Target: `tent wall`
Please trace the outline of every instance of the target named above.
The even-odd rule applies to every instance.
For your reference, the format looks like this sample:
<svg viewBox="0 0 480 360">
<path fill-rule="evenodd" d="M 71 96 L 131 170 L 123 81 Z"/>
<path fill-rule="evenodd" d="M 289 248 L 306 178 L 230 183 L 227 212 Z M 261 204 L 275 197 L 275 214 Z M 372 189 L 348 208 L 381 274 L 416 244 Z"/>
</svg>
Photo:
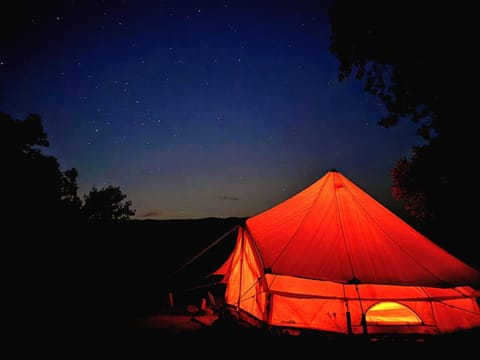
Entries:
<svg viewBox="0 0 480 360">
<path fill-rule="evenodd" d="M 345 306 L 343 301 L 338 299 L 318 299 L 296 298 L 279 295 L 272 296 L 271 308 L 270 325 L 275 326 L 307 329 L 348 334 Z"/>
<path fill-rule="evenodd" d="M 348 285 L 331 282 L 267 274 L 263 274 L 255 250 L 247 232 L 242 230 L 239 234 L 237 244 L 232 256 L 231 267 L 227 278 L 226 303 L 252 316 L 268 326 L 306 329 L 343 334 L 387 334 L 444 334 L 480 326 L 480 309 L 475 297 L 478 293 L 470 287 L 446 288 L 428 288 L 404 286 L 374 285 Z M 420 318 L 421 324 L 388 324 L 364 322 L 364 316 L 371 307 L 385 301 L 395 301 L 409 309 Z"/>
<path fill-rule="evenodd" d="M 480 310 L 478 302 L 475 299 L 469 298 L 462 299 L 446 300 L 440 303 L 438 302 L 433 303 L 433 308 L 438 329 L 442 333 L 448 333 L 463 330 L 467 330 L 476 327 L 480 327 Z"/>
<path fill-rule="evenodd" d="M 330 282 L 267 274 L 266 278 L 269 285 L 269 290 L 275 294 L 272 298 L 270 321 L 270 325 L 295 327 L 319 330 L 346 334 L 350 332 L 358 334 L 363 333 L 362 317 L 373 305 L 386 301 L 394 301 L 405 306 L 414 312 L 422 321 L 422 325 L 391 325 L 367 324 L 367 333 L 448 333 L 480 326 L 480 309 L 475 297 L 479 293 L 468 286 L 455 288 L 428 288 L 405 286 L 373 285 L 347 285 Z M 351 325 L 350 330 L 347 318 L 347 311 L 350 315 Z"/>
<path fill-rule="evenodd" d="M 265 285 L 263 278 L 263 271 L 260 262 L 255 253 L 257 251 L 253 248 L 247 232 L 240 228 L 238 233 L 237 242 L 230 261 L 230 267 L 226 276 L 226 283 L 225 302 L 252 315 L 262 321 L 266 321 L 266 311 L 267 301 Z"/>
</svg>

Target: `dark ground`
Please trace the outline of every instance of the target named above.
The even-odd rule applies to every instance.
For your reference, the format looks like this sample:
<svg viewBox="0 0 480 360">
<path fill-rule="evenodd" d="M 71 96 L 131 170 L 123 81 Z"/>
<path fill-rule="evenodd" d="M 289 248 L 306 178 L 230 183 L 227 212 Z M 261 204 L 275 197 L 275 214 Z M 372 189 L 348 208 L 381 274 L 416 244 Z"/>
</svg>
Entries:
<svg viewBox="0 0 480 360">
<path fill-rule="evenodd" d="M 288 356 L 294 358 L 318 358 L 333 357 L 337 358 L 350 357 L 397 358 L 398 356 L 423 357 L 444 356 L 443 352 L 459 357 L 463 355 L 475 358 L 478 353 L 478 342 L 480 338 L 480 334 L 478 330 L 448 335 L 424 337 L 398 337 L 368 338 L 361 336 L 355 337 L 311 334 L 303 336 L 278 335 L 258 329 L 248 328 L 233 325 L 229 323 L 224 323 L 220 320 L 213 325 L 200 329 L 178 333 L 150 327 L 129 324 L 127 329 L 126 352 L 132 358 L 143 356 L 159 357 L 166 353 L 175 354 L 172 356 L 206 356 L 212 358 L 221 358 L 230 357 L 241 358 L 245 357 L 254 358 L 258 356 Z"/>
<path fill-rule="evenodd" d="M 41 221 L 21 221 L 4 224 L 4 236 L 1 246 L 3 271 L 2 294 L 2 319 L 5 349 L 11 348 L 16 356 L 31 352 L 37 357 L 46 353 L 48 358 L 56 357 L 69 358 L 73 355 L 93 357 L 111 357 L 126 344 L 124 327 L 126 318 L 134 316 L 149 316 L 160 313 L 168 306 L 168 293 L 174 286 L 183 287 L 189 281 L 198 281 L 224 261 L 235 242 L 224 242 L 183 271 L 175 273 L 182 265 L 238 223 L 240 219 L 215 219 L 156 221 L 130 221 L 114 224 L 60 223 L 53 218 L 51 222 Z"/>
</svg>

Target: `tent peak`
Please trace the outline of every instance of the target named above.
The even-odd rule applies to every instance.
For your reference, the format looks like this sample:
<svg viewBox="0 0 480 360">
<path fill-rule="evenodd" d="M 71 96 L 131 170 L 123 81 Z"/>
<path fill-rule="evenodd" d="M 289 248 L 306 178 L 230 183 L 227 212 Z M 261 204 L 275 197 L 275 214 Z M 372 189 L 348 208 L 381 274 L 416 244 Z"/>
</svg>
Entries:
<svg viewBox="0 0 480 360">
<path fill-rule="evenodd" d="M 337 172 L 339 171 L 334 168 L 331 169 L 327 172 Z"/>
</svg>

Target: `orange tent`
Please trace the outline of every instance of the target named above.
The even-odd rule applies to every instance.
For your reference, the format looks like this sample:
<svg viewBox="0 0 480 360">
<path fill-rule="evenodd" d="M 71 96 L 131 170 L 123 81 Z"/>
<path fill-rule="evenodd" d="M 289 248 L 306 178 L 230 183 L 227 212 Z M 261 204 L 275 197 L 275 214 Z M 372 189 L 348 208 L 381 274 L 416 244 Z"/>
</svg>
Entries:
<svg viewBox="0 0 480 360">
<path fill-rule="evenodd" d="M 279 330 L 302 331 L 306 329 L 338 334 L 443 334 L 480 327 L 480 309 L 477 300 L 480 296 L 480 272 L 463 262 L 435 244 L 386 208 L 340 173 L 332 169 L 312 185 L 285 201 L 255 216 L 248 218 L 244 225 L 238 227 L 236 244 L 229 258 L 215 273 L 222 275 L 226 285 L 225 303 L 233 315 L 254 324 Z"/>
</svg>

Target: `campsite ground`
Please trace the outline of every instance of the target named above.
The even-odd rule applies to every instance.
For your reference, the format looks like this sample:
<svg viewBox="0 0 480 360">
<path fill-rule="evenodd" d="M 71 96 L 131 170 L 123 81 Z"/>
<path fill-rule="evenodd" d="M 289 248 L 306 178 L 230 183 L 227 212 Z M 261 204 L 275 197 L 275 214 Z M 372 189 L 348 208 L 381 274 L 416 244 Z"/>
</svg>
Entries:
<svg viewBox="0 0 480 360">
<path fill-rule="evenodd" d="M 476 330 L 447 335 L 423 337 L 393 337 L 373 338 L 310 334 L 301 336 L 267 333 L 262 330 L 235 325 L 213 316 L 170 315 L 158 316 L 132 318 L 128 320 L 126 346 L 129 354 L 133 357 L 144 356 L 160 356 L 166 352 L 173 353 L 177 356 L 185 355 L 206 356 L 213 358 L 233 355 L 237 358 L 245 356 L 252 357 L 270 355 L 305 357 L 323 357 L 327 354 L 334 357 L 350 356 L 389 357 L 402 355 L 413 357 L 436 354 L 442 351 L 454 352 L 459 356 L 463 354 L 470 356 L 477 352 L 480 338 L 480 331 Z"/>
</svg>

